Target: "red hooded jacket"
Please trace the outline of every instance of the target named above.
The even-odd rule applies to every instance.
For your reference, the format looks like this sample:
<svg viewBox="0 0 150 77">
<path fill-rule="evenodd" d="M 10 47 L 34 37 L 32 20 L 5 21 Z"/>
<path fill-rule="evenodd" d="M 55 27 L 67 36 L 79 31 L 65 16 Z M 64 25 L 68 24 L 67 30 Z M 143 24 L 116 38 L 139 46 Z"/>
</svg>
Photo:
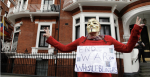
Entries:
<svg viewBox="0 0 150 77">
<path fill-rule="evenodd" d="M 57 48 L 59 50 L 63 52 L 69 52 L 74 51 L 78 48 L 76 47 L 80 45 L 85 45 L 83 46 L 88 45 L 114 45 L 115 50 L 119 52 L 122 52 L 127 53 L 131 52 L 138 40 L 140 36 L 140 34 L 142 30 L 143 29 L 139 26 L 135 24 L 133 29 L 132 29 L 130 37 L 127 44 L 126 45 L 122 43 L 119 42 L 110 36 L 109 35 L 105 35 L 104 39 L 105 39 L 105 41 L 103 40 L 93 41 L 95 40 L 84 40 L 87 38 L 83 36 L 79 38 L 67 45 L 64 45 L 57 41 L 52 37 L 50 36 L 47 40 L 46 42 Z M 78 77 L 111 77 L 111 74 L 109 73 L 90 73 L 82 72 L 78 72 Z"/>
</svg>

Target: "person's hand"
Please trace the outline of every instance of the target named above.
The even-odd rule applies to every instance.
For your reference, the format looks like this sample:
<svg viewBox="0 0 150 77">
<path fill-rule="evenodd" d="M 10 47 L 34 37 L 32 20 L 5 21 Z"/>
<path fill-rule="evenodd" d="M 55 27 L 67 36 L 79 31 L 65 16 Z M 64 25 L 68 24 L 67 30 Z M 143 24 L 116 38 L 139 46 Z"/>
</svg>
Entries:
<svg viewBox="0 0 150 77">
<path fill-rule="evenodd" d="M 142 28 L 144 28 L 142 27 L 146 24 L 140 24 L 141 20 L 141 17 L 140 20 L 138 16 L 137 15 L 136 23 L 134 24 L 136 24 Z"/>
<path fill-rule="evenodd" d="M 49 38 L 50 36 L 49 30 L 47 26 L 47 30 L 44 29 L 44 31 L 47 33 L 43 34 L 44 37 Z"/>
<path fill-rule="evenodd" d="M 140 44 L 136 43 L 135 47 L 140 46 L 138 45 Z"/>
</svg>

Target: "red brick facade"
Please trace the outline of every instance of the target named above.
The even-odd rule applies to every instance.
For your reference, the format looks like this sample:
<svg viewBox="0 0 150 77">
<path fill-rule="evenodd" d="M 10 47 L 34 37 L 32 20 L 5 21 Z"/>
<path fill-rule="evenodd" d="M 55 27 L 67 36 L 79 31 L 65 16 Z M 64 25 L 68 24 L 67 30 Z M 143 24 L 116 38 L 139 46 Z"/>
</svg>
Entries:
<svg viewBox="0 0 150 77">
<path fill-rule="evenodd" d="M 33 18 L 33 22 L 32 23 L 30 17 L 26 17 L 18 18 L 15 20 L 15 23 L 18 23 L 22 21 L 23 23 L 20 28 L 21 32 L 19 32 L 18 42 L 17 49 L 17 53 L 25 53 L 26 48 L 28 51 L 28 53 L 32 53 L 32 48 L 30 47 L 35 47 L 36 45 L 37 33 L 38 27 L 38 23 L 34 23 L 37 22 L 56 22 L 56 24 L 51 24 L 53 25 L 52 30 L 52 38 L 53 36 L 56 40 L 58 39 L 59 41 L 61 43 L 65 45 L 71 42 L 72 42 L 73 18 L 72 16 L 77 15 L 75 14 L 81 13 L 79 7 L 71 11 L 63 11 L 63 6 L 64 0 L 61 0 L 62 4 L 61 2 L 60 19 L 59 16 L 36 16 Z M 58 66 L 57 70 L 55 67 L 52 66 L 55 66 L 55 60 L 53 59 L 48 59 L 48 76 L 55 76 L 55 74 L 59 74 L 58 73 L 63 75 L 65 71 L 65 76 L 68 77 L 73 77 L 73 68 L 60 68 L 58 67 L 62 65 L 62 62 L 66 66 L 75 64 L 73 60 L 75 59 L 65 59 L 62 61 L 57 58 L 58 62 L 56 66 Z M 15 58 L 14 61 L 14 66 L 13 73 L 35 75 L 35 71 L 36 59 L 27 59 Z M 120 41 L 123 42 L 124 42 L 123 35 L 124 33 L 123 28 L 123 24 L 121 16 L 128 12 L 129 11 L 142 6 L 149 5 L 150 5 L 150 1 L 148 0 L 141 0 L 130 4 L 122 9 L 120 13 L 118 10 L 113 11 L 116 16 L 118 16 L 118 23 L 119 27 Z M 111 7 L 97 6 L 83 6 L 83 12 L 96 12 L 111 13 Z M 123 60 L 118 58 L 117 57 L 118 74 L 112 74 L 112 77 L 120 77 L 120 75 L 123 76 L 124 69 L 123 66 Z M 29 4 L 41 4 L 41 0 L 29 0 L 28 3 Z M 38 53 L 48 53 L 48 50 L 38 50 L 37 54 Z M 55 4 L 59 4 L 60 3 L 59 0 L 55 0 Z M 22 66 L 26 64 L 32 65 L 31 66 L 25 67 Z M 16 63 L 17 65 L 20 63 L 22 64 L 19 66 L 15 66 Z M 72 63 L 73 64 L 68 64 L 68 61 Z M 66 72 L 70 72 L 71 73 L 66 73 Z M 59 34 L 59 38 L 58 38 L 58 34 Z M 10 6 L 13 7 L 13 5 Z M 65 24 L 67 23 L 68 25 Z M 59 33 L 58 32 L 59 29 Z M 3 12 L 2 13 L 3 15 Z"/>
</svg>

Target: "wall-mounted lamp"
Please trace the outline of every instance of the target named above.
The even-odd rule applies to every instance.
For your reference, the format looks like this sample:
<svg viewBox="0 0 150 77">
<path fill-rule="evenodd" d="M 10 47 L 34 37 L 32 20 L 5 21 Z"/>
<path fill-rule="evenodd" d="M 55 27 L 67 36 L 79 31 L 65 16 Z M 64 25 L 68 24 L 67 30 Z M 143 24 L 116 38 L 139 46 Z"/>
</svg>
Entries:
<svg viewBox="0 0 150 77">
<path fill-rule="evenodd" d="M 144 17 L 144 12 L 143 15 L 143 21 L 142 19 L 144 25 L 145 24 L 146 24 L 147 21 Z"/>
<path fill-rule="evenodd" d="M 22 21 L 18 24 L 20 24 L 20 26 L 24 23 Z"/>
<path fill-rule="evenodd" d="M 26 47 L 25 53 L 28 53 L 28 51 Z"/>
<path fill-rule="evenodd" d="M 145 18 L 142 20 L 144 25 L 145 23 L 146 25 L 147 20 Z"/>
</svg>

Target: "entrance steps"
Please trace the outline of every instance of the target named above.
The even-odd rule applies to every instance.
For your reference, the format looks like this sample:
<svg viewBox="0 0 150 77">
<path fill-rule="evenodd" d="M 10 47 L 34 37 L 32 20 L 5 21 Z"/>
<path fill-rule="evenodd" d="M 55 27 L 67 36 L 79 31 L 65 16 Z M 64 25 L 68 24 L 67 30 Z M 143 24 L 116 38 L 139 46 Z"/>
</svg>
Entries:
<svg viewBox="0 0 150 77">
<path fill-rule="evenodd" d="M 150 61 L 146 63 L 140 63 L 140 65 L 139 76 L 137 77 L 150 77 Z"/>
</svg>

